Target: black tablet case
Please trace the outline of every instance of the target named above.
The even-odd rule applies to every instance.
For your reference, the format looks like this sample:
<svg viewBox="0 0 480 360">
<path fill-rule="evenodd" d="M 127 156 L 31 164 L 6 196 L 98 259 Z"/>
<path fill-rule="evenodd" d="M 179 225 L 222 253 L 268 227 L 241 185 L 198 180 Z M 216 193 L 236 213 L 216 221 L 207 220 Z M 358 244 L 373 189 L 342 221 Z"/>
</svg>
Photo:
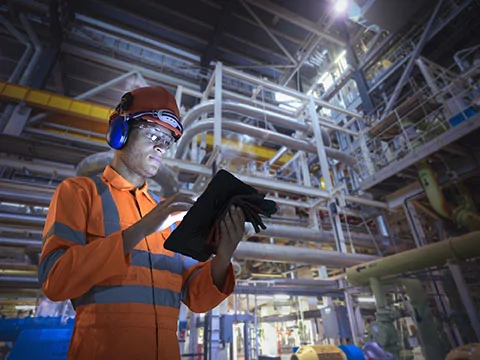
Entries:
<svg viewBox="0 0 480 360">
<path fill-rule="evenodd" d="M 277 211 L 275 202 L 268 200 L 253 187 L 244 183 L 226 170 L 220 170 L 214 176 L 203 193 L 184 217 L 182 221 L 166 240 L 164 244 L 165 249 L 185 255 L 202 262 L 208 260 L 215 253 L 218 243 L 213 239 L 219 235 L 218 225 L 228 211 L 232 203 L 243 208 L 247 221 L 253 224 L 256 232 L 260 232 L 260 227 L 266 228 L 259 215 L 269 217 Z"/>
</svg>

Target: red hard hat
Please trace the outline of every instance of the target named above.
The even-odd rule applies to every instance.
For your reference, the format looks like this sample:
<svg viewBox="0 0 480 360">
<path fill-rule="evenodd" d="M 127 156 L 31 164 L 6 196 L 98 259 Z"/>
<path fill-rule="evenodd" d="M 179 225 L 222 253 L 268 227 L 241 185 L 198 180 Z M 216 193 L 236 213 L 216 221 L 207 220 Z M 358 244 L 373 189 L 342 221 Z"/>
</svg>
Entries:
<svg viewBox="0 0 480 360">
<path fill-rule="evenodd" d="M 172 131 L 173 137 L 177 140 L 183 135 L 183 127 L 180 121 L 180 113 L 174 96 L 167 90 L 163 87 L 159 86 L 151 86 L 136 89 L 123 95 L 120 103 L 110 117 L 110 121 L 119 116 L 125 116 L 129 119 L 142 119 L 156 123 Z"/>
</svg>

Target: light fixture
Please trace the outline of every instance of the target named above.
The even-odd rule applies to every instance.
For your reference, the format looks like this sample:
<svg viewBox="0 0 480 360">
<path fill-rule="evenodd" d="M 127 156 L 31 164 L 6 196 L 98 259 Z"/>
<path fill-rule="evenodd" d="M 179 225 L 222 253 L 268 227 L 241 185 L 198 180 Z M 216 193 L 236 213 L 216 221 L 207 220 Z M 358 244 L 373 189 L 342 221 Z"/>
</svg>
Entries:
<svg viewBox="0 0 480 360">
<path fill-rule="evenodd" d="M 289 300 L 290 298 L 290 296 L 289 295 L 281 294 L 275 294 L 274 296 L 274 300 L 280 301 L 285 300 Z"/>
<path fill-rule="evenodd" d="M 36 306 L 34 305 L 16 305 L 15 308 L 17 310 L 21 310 L 26 311 L 31 310 L 35 310 Z"/>
<path fill-rule="evenodd" d="M 375 303 L 375 298 L 373 297 L 359 297 L 357 298 L 358 302 L 369 303 Z"/>
<path fill-rule="evenodd" d="M 334 10 L 338 13 L 343 13 L 346 11 L 349 4 L 348 5 L 348 0 L 335 0 L 334 5 Z"/>
</svg>

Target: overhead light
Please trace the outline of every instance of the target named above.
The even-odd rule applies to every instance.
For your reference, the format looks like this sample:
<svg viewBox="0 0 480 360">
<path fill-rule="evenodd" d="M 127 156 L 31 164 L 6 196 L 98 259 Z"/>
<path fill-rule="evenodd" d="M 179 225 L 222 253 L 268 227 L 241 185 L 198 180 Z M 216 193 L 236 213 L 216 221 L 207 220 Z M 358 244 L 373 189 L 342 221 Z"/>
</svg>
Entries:
<svg viewBox="0 0 480 360">
<path fill-rule="evenodd" d="M 335 0 L 334 6 L 334 10 L 338 13 L 343 13 L 347 10 L 348 6 L 348 0 Z"/>
<path fill-rule="evenodd" d="M 369 303 L 375 303 L 375 298 L 373 297 L 359 297 L 357 298 L 358 302 Z"/>
<path fill-rule="evenodd" d="M 16 305 L 15 308 L 17 310 L 22 310 L 26 311 L 31 310 L 35 310 L 36 306 L 34 305 Z"/>
<path fill-rule="evenodd" d="M 290 296 L 289 295 L 281 294 L 275 294 L 274 296 L 274 300 L 280 301 L 285 300 L 289 300 L 290 298 Z"/>
</svg>

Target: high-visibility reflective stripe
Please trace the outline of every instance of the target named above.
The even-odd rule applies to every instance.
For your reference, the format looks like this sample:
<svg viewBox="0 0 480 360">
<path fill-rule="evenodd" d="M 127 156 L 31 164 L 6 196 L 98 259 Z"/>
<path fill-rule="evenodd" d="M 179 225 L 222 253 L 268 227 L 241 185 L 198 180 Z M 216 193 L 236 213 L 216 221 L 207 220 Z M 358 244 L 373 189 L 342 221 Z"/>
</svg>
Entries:
<svg viewBox="0 0 480 360">
<path fill-rule="evenodd" d="M 149 190 L 148 192 L 150 195 L 154 200 L 157 204 L 161 202 L 162 200 L 162 199 L 151 191 Z"/>
<path fill-rule="evenodd" d="M 48 277 L 49 274 L 56 261 L 67 251 L 59 249 L 53 251 L 46 256 L 39 265 L 38 270 L 38 279 L 41 285 L 45 282 Z"/>
<path fill-rule="evenodd" d="M 172 232 L 177 228 L 177 224 L 176 223 L 172 223 L 174 224 L 170 225 L 170 231 Z"/>
<path fill-rule="evenodd" d="M 152 292 L 152 287 L 148 286 L 132 285 L 126 285 L 124 286 L 93 286 L 87 293 L 73 300 L 75 307 L 91 304 L 107 304 L 130 303 L 137 303 L 173 307 L 178 309 L 180 306 L 180 293 L 166 289 L 162 289 L 154 287 Z"/>
<path fill-rule="evenodd" d="M 100 195 L 102 203 L 103 219 L 104 226 L 105 236 L 108 236 L 112 234 L 121 230 L 119 216 L 117 208 L 114 200 L 108 186 L 105 184 L 99 176 L 94 176 L 96 177 L 91 177 L 95 184 L 97 189 L 97 193 Z"/>
<path fill-rule="evenodd" d="M 197 265 L 199 262 L 191 257 L 185 256 L 183 258 L 183 270 L 187 270 L 193 266 Z"/>
<path fill-rule="evenodd" d="M 176 254 L 172 257 L 161 254 L 155 254 L 145 251 L 133 249 L 131 253 L 131 265 L 136 266 L 140 266 L 149 268 L 151 267 L 156 270 L 166 270 L 178 275 L 182 275 L 182 265 L 181 256 L 178 254 Z M 150 258 L 152 263 L 150 265 Z"/>
<path fill-rule="evenodd" d="M 186 300 L 186 299 L 189 289 L 189 285 L 193 278 L 199 274 L 201 270 L 201 268 L 199 268 L 192 273 L 182 288 L 181 293 L 181 299 L 184 303 Z"/>
<path fill-rule="evenodd" d="M 86 245 L 86 237 L 84 232 L 76 230 L 74 230 L 67 225 L 66 225 L 57 221 L 53 223 L 53 224 L 42 239 L 43 244 L 50 236 L 54 235 L 79 245 Z"/>
</svg>

